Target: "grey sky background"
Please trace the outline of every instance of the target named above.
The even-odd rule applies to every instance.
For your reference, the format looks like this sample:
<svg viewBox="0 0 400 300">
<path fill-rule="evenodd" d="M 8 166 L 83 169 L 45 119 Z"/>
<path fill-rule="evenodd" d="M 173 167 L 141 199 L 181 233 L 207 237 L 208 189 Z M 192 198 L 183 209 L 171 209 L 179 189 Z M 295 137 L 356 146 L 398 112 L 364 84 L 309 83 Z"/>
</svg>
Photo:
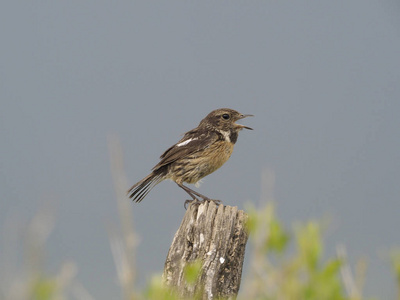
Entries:
<svg viewBox="0 0 400 300">
<path fill-rule="evenodd" d="M 56 208 L 56 226 L 48 242 L 47 257 L 48 269 L 55 272 L 62 262 L 73 259 L 79 267 L 78 279 L 96 299 L 114 299 L 120 294 L 107 234 L 107 226 L 118 221 L 107 146 L 107 134 L 118 135 L 123 146 L 125 167 L 129 180 L 133 184 L 149 173 L 163 151 L 180 139 L 180 134 L 197 126 L 201 119 L 213 109 L 226 107 L 256 115 L 241 122 L 256 130 L 241 132 L 232 157 L 221 169 L 204 179 L 199 192 L 243 209 L 246 202 L 258 204 L 263 201 L 262 174 L 266 169 L 275 173 L 274 197 L 279 218 L 290 228 L 291 223 L 329 216 L 331 223 L 326 234 L 326 253 L 333 256 L 337 244 L 345 243 L 352 263 L 367 255 L 369 264 L 365 290 L 367 295 L 388 299 L 395 298 L 395 285 L 387 253 L 392 247 L 400 246 L 400 135 L 400 3 L 394 0 L 311 1 L 126 1 L 90 1 L 3 1 L 0 5 L 0 108 L 1 143 L 0 170 L 0 219 L 2 225 L 9 217 L 28 221 L 44 203 L 52 202 Z M 140 284 L 144 284 L 154 272 L 161 271 L 170 244 L 184 214 L 183 203 L 188 196 L 173 183 L 166 181 L 157 186 L 141 204 L 132 204 L 136 231 L 140 236 L 137 257 Z"/>
</svg>

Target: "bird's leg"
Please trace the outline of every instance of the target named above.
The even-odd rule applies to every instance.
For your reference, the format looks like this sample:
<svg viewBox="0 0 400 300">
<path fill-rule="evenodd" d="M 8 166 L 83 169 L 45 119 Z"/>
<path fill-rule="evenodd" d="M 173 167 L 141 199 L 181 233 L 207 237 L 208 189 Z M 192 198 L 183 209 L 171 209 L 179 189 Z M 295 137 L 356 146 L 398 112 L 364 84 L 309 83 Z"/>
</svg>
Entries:
<svg viewBox="0 0 400 300">
<path fill-rule="evenodd" d="M 195 197 L 194 193 L 192 193 L 193 191 L 189 188 L 181 184 L 177 183 L 179 187 L 180 187 L 189 194 L 192 198 L 192 200 L 186 200 L 184 203 L 184 208 L 187 209 L 187 207 L 186 207 L 188 203 L 197 204 L 203 203 L 199 199 Z"/>
<path fill-rule="evenodd" d="M 211 201 L 215 203 L 217 205 L 221 204 L 222 202 L 221 200 L 217 200 L 211 199 L 193 190 L 188 187 L 183 185 L 184 184 L 177 183 L 177 185 L 183 189 L 185 191 L 191 196 L 193 200 L 186 200 L 184 204 L 185 210 L 188 203 L 196 204 L 200 204 L 204 202 L 205 201 Z M 197 197 L 196 199 L 196 196 L 201 198 L 204 200 L 200 201 Z"/>
<path fill-rule="evenodd" d="M 194 194 L 199 197 L 203 199 L 203 201 L 207 201 L 211 202 L 211 201 L 215 203 L 217 205 L 221 204 L 222 202 L 221 200 L 211 199 L 193 190 L 188 188 L 189 187 L 185 187 L 187 188 Z"/>
</svg>

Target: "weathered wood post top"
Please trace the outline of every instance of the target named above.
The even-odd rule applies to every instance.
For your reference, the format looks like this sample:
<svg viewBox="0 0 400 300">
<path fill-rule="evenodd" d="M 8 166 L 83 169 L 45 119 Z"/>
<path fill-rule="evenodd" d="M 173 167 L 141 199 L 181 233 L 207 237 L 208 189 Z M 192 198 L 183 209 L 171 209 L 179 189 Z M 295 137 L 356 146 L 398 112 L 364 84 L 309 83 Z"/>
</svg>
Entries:
<svg viewBox="0 0 400 300">
<path fill-rule="evenodd" d="M 235 299 L 239 290 L 246 243 L 248 238 L 248 233 L 245 226 L 247 215 L 236 207 L 217 205 L 213 202 L 205 202 L 199 205 L 190 205 L 178 230 L 175 235 L 167 256 L 163 275 L 164 281 L 168 286 L 176 290 L 181 298 L 212 299 L 222 298 Z M 187 283 L 185 277 L 185 267 L 196 261 L 200 262 L 201 267 L 200 274 L 195 283 Z"/>
</svg>

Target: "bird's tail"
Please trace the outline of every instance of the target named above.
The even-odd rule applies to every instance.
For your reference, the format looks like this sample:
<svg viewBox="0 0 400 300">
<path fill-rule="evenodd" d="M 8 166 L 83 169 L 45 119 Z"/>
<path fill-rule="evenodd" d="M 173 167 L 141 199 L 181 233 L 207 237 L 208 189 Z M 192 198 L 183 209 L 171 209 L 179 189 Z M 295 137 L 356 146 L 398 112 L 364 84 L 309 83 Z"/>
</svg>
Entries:
<svg viewBox="0 0 400 300">
<path fill-rule="evenodd" d="M 137 202 L 141 202 L 154 186 L 161 182 L 164 178 L 163 174 L 157 174 L 153 172 L 134 185 L 129 189 L 127 193 L 130 199 L 131 197 L 133 201 Z"/>
</svg>

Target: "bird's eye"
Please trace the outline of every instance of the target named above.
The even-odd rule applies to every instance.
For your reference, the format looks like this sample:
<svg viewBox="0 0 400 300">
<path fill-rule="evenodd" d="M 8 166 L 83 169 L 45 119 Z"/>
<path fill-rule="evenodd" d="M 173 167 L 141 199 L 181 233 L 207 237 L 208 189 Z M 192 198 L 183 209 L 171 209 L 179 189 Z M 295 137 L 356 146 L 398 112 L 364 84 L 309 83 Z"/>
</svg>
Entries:
<svg viewBox="0 0 400 300">
<path fill-rule="evenodd" d="M 230 116 L 229 114 L 223 114 L 222 117 L 223 118 L 226 120 L 227 120 L 231 117 Z"/>
</svg>

